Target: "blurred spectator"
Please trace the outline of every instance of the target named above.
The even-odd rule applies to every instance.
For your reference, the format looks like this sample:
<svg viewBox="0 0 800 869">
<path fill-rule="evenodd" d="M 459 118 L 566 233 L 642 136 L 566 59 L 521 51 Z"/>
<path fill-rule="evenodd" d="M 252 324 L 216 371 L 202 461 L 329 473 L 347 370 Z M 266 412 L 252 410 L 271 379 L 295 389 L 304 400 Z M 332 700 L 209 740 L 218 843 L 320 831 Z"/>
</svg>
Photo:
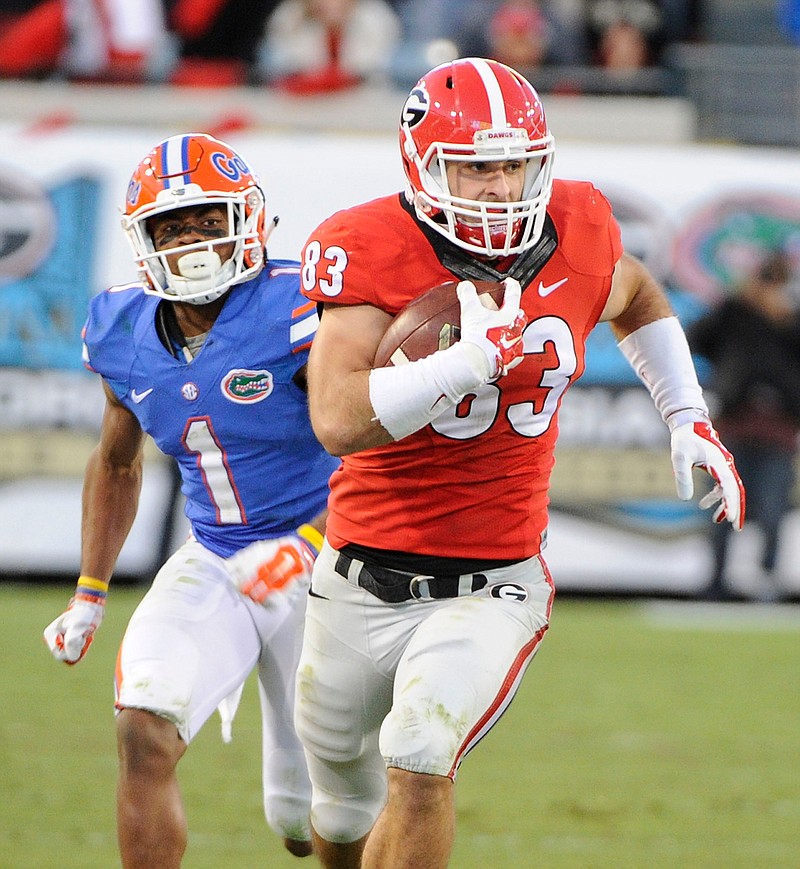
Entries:
<svg viewBox="0 0 800 869">
<path fill-rule="evenodd" d="M 4 5 L 0 19 L 0 76 L 8 78 L 38 77 L 50 74 L 57 68 L 60 56 L 67 39 L 66 18 L 63 0 L 15 0 Z"/>
<path fill-rule="evenodd" d="M 767 255 L 752 279 L 738 292 L 689 328 L 688 335 L 693 350 L 710 360 L 713 369 L 712 388 L 720 404 L 714 421 L 724 443 L 733 454 L 747 493 L 747 521 L 758 524 L 764 533 L 761 566 L 766 576 L 761 578 L 761 598 L 772 599 L 780 593 L 773 576 L 778 556 L 781 524 L 790 507 L 800 429 L 800 320 L 791 291 L 792 272 L 788 257 L 779 251 Z M 724 522 L 712 528 L 714 567 L 707 598 L 719 600 L 732 598 L 726 571 L 730 524 Z"/>
<path fill-rule="evenodd" d="M 410 87 L 433 66 L 456 57 L 478 56 L 505 57 L 513 66 L 512 54 L 521 56 L 516 65 L 528 68 L 546 65 L 583 65 L 589 60 L 585 0 L 430 0 L 391 0 L 400 17 L 403 29 L 403 40 L 395 57 L 391 71 L 396 82 L 403 87 Z M 545 23 L 545 34 L 537 34 L 533 18 L 541 18 Z M 496 30 L 489 23 L 496 18 L 500 26 Z M 540 62 L 535 60 L 543 50 L 544 54 Z"/>
<path fill-rule="evenodd" d="M 587 63 L 589 59 L 588 38 L 586 20 L 585 0 L 542 0 L 542 7 L 550 22 L 552 30 L 552 36 L 550 48 L 550 56 L 553 63 L 578 65 Z"/>
<path fill-rule="evenodd" d="M 278 86 L 295 93 L 316 93 L 348 87 L 363 81 L 380 79 L 387 71 L 394 51 L 400 40 L 401 30 L 399 19 L 385 0 L 282 0 L 268 21 L 260 66 L 264 75 Z"/>
<path fill-rule="evenodd" d="M 671 44 L 683 42 L 696 42 L 702 39 L 702 26 L 703 0 L 659 0 L 662 24 L 661 30 L 664 46 Z"/>
<path fill-rule="evenodd" d="M 67 21 L 70 38 L 62 62 L 63 71 L 72 79 L 99 79 L 110 81 L 134 82 L 162 78 L 165 64 L 170 65 L 173 59 L 161 0 L 66 0 Z"/>
<path fill-rule="evenodd" d="M 617 20 L 605 27 L 600 34 L 596 55 L 599 65 L 608 71 L 625 73 L 643 69 L 650 64 L 650 52 L 646 35 L 636 26 L 625 20 Z"/>
<path fill-rule="evenodd" d="M 526 71 L 546 63 L 551 36 L 549 25 L 539 6 L 538 0 L 509 0 L 499 7 L 490 20 L 489 25 L 489 37 L 490 57 L 516 68 Z"/>
<path fill-rule="evenodd" d="M 661 46 L 662 30 L 662 17 L 658 4 L 649 0 L 589 0 L 587 7 L 588 25 L 593 59 L 597 66 L 618 73 L 630 73 L 652 65 Z"/>
<path fill-rule="evenodd" d="M 433 40 L 449 40 L 455 43 L 457 56 L 487 56 L 489 49 L 487 22 L 501 4 L 502 0 L 398 0 L 396 6 L 402 22 L 405 41 L 411 44 L 428 43 Z"/>
<path fill-rule="evenodd" d="M 279 4 L 279 0 L 167 0 L 170 26 L 181 42 L 180 60 L 171 77 L 173 84 L 196 86 L 234 86 L 252 83 L 259 49 L 269 17 Z"/>
<path fill-rule="evenodd" d="M 390 73 L 395 83 L 403 89 L 410 88 L 431 68 L 459 57 L 476 56 L 492 56 L 487 22 L 502 4 L 504 0 L 391 0 L 401 22 L 402 38 L 391 64 Z"/>
<path fill-rule="evenodd" d="M 135 82 L 161 78 L 171 55 L 171 44 L 166 28 L 161 0 L 45 0 L 37 3 L 12 4 L 18 13 L 14 18 L 6 17 L 0 41 L 0 75 L 7 77 L 42 77 L 63 75 L 73 80 Z"/>
</svg>

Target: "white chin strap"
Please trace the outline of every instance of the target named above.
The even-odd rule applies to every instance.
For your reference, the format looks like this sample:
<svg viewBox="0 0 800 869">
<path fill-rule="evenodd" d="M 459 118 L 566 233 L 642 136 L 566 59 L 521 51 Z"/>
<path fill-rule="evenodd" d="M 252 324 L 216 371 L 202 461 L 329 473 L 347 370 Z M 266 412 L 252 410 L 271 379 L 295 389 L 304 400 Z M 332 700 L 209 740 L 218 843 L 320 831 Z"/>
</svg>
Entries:
<svg viewBox="0 0 800 869">
<path fill-rule="evenodd" d="M 218 253 L 210 250 L 201 250 L 188 253 L 181 257 L 177 264 L 180 275 L 167 271 L 166 276 L 167 285 L 179 300 L 197 304 L 203 304 L 213 301 L 221 296 L 227 288 L 229 279 L 232 275 L 233 263 L 229 259 L 223 267 Z"/>
</svg>

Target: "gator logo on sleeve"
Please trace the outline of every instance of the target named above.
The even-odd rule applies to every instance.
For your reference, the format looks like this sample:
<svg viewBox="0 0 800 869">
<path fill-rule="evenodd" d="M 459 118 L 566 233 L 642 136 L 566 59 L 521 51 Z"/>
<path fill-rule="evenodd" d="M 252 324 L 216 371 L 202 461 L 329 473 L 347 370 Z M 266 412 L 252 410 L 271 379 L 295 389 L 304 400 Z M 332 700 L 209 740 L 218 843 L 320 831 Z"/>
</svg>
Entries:
<svg viewBox="0 0 800 869">
<path fill-rule="evenodd" d="M 248 404 L 258 402 L 266 398 L 272 393 L 274 384 L 272 374 L 266 370 L 233 369 L 221 380 L 220 387 L 223 395 L 230 400 L 237 403 Z"/>
</svg>

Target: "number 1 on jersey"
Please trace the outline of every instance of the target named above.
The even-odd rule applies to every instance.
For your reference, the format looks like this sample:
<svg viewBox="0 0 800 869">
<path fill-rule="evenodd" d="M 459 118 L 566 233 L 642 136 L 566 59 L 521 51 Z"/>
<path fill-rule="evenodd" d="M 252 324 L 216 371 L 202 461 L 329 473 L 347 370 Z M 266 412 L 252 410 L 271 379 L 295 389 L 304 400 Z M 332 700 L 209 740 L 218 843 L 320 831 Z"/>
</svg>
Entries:
<svg viewBox="0 0 800 869">
<path fill-rule="evenodd" d="M 188 420 L 184 433 L 183 442 L 187 451 L 197 456 L 197 463 L 210 498 L 215 508 L 218 524 L 246 524 L 246 517 L 235 487 L 224 450 L 216 438 L 209 417 L 193 417 Z"/>
</svg>

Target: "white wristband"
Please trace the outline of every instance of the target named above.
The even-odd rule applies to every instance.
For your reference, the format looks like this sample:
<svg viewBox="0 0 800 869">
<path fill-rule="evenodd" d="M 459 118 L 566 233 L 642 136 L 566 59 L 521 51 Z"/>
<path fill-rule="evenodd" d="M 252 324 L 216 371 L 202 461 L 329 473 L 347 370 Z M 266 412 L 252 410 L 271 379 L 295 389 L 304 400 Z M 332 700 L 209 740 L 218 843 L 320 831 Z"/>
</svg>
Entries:
<svg viewBox="0 0 800 869">
<path fill-rule="evenodd" d="M 369 396 L 376 418 L 396 441 L 421 429 L 446 410 L 454 406 L 466 395 L 488 382 L 492 374 L 485 354 L 476 345 L 466 342 L 459 342 L 447 349 L 438 351 L 422 359 L 398 366 L 373 369 L 369 376 Z"/>
<path fill-rule="evenodd" d="M 671 431 L 685 422 L 708 421 L 708 409 L 699 384 L 687 340 L 677 317 L 668 317 L 646 324 L 624 338 L 618 346 L 649 391 L 659 412 Z"/>
</svg>

